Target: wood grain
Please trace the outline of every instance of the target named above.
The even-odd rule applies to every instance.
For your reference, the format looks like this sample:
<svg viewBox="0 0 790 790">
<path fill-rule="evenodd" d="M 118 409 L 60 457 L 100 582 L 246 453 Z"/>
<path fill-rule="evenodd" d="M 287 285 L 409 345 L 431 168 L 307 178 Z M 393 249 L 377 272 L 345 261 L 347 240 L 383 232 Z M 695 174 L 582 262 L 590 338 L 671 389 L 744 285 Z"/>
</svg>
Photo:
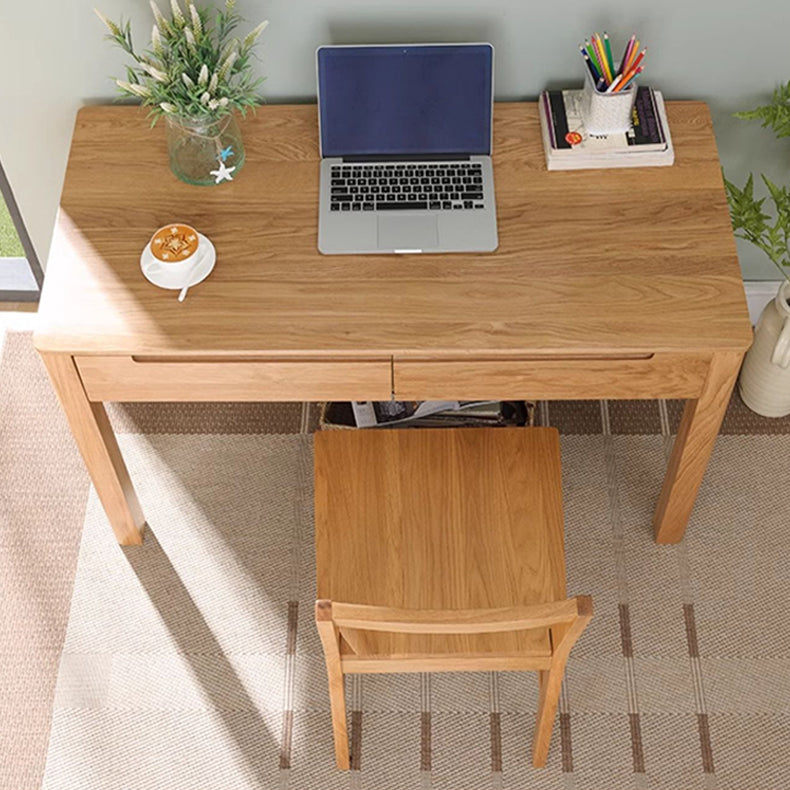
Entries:
<svg viewBox="0 0 790 790">
<path fill-rule="evenodd" d="M 317 588 L 320 599 L 414 610 L 485 609 L 549 603 L 566 599 L 558 435 L 554 429 L 447 430 L 435 429 L 415 431 L 324 432 L 315 435 L 315 468 Z M 551 655 L 547 627 L 534 631 L 487 634 L 405 634 L 360 632 L 360 649 L 366 654 L 397 656 L 456 654 Z"/>
<path fill-rule="evenodd" d="M 145 523 L 141 508 L 103 405 L 89 402 L 72 357 L 68 355 L 52 354 L 42 354 L 43 360 L 97 492 L 119 543 L 123 545 L 136 545 L 142 543 Z"/>
<path fill-rule="evenodd" d="M 339 649 L 339 636 L 331 615 L 331 604 L 324 602 L 316 602 L 315 613 L 316 624 L 323 648 L 327 670 L 332 721 L 337 768 L 341 770 L 348 770 L 350 766 L 343 674 Z"/>
<path fill-rule="evenodd" d="M 239 359 L 234 357 L 221 361 L 201 361 L 197 358 L 175 361 L 149 361 L 126 357 L 76 356 L 77 365 L 89 398 L 94 401 L 291 401 L 296 393 L 303 400 L 388 400 L 391 396 L 391 361 L 387 358 L 379 360 L 348 359 L 282 360 Z"/>
<path fill-rule="evenodd" d="M 714 355 L 739 357 L 751 343 L 751 332 L 708 108 L 700 102 L 669 102 L 668 111 L 677 156 L 674 167 L 549 173 L 545 170 L 536 104 L 496 104 L 494 127 L 494 161 L 500 248 L 491 255 L 321 256 L 316 250 L 319 164 L 315 106 L 266 106 L 243 124 L 248 161 L 233 182 L 206 190 L 183 184 L 168 172 L 164 131 L 149 128 L 142 112 L 132 107 L 84 107 L 78 114 L 39 313 L 35 344 L 44 353 L 90 357 L 161 357 L 196 367 L 162 369 L 159 388 L 137 374 L 138 368 L 110 369 L 113 363 L 79 360 L 91 398 L 212 399 L 386 398 L 375 365 L 394 364 L 398 397 L 699 397 L 687 413 L 655 519 L 660 540 L 679 540 L 712 443 L 717 405 L 703 392 L 699 364 Z M 212 275 L 179 305 L 174 294 L 151 286 L 139 272 L 139 255 L 153 230 L 178 218 L 211 236 L 219 255 Z M 103 449 L 93 453 L 94 478 L 109 481 L 99 497 L 110 502 L 127 484 L 99 459 L 118 455 L 110 434 Z M 107 510 L 119 535 L 132 535 L 132 503 Z M 100 414 L 77 443 L 93 446 L 102 435 Z M 600 357 L 653 357 L 651 364 L 634 361 L 602 363 Z M 548 367 L 523 366 L 524 359 L 552 356 Z M 217 374 L 211 364 L 235 360 L 242 366 Z M 343 361 L 333 372 L 317 363 Z M 267 361 L 266 371 L 250 357 Z"/>
<path fill-rule="evenodd" d="M 577 604 L 577 616 L 565 626 L 553 627 L 552 632 L 553 653 L 549 670 L 539 674 L 539 697 L 536 726 L 533 738 L 533 767 L 540 768 L 545 766 L 565 670 L 570 651 L 589 623 L 593 615 L 592 599 L 588 596 L 578 596 L 575 600 Z"/>
<path fill-rule="evenodd" d="M 675 441 L 654 517 L 654 531 L 657 543 L 676 543 L 682 539 L 688 521 L 736 381 L 743 355 L 735 353 L 720 353 L 713 356 L 704 386 L 699 398 L 687 401 Z"/>
<path fill-rule="evenodd" d="M 248 159 L 235 181 L 215 188 L 195 188 L 179 182 L 169 173 L 163 129 L 150 129 L 143 113 L 132 107 L 84 107 L 78 114 L 42 301 L 36 343 L 43 350 L 83 354 L 119 355 L 212 353 L 273 356 L 444 354 L 614 353 L 743 350 L 750 344 L 750 328 L 708 109 L 699 102 L 669 102 L 668 109 L 676 151 L 675 167 L 552 173 L 545 171 L 536 105 L 527 102 L 495 105 L 494 158 L 500 249 L 491 255 L 369 256 L 321 256 L 317 251 L 318 159 L 316 106 L 265 106 L 242 124 Z M 176 217 L 209 234 L 219 251 L 216 270 L 179 305 L 174 294 L 151 287 L 139 273 L 139 254 L 152 231 Z"/>
<path fill-rule="evenodd" d="M 340 629 L 347 628 L 400 633 L 447 634 L 458 634 L 491 633 L 542 628 L 548 628 L 557 623 L 573 621 L 577 614 L 577 603 L 574 599 L 525 606 L 498 609 L 408 610 L 386 607 L 332 602 L 333 620 Z"/>
<path fill-rule="evenodd" d="M 548 670 L 551 666 L 551 656 L 498 655 L 486 654 L 466 656 L 446 655 L 440 656 L 392 657 L 344 655 L 342 659 L 343 672 L 347 674 L 380 674 L 436 672 L 482 672 L 505 671 L 529 671 Z"/>
<path fill-rule="evenodd" d="M 701 391 L 707 371 L 709 357 L 672 354 L 663 354 L 644 359 L 557 359 L 550 357 L 528 360 L 516 358 L 447 360 L 439 359 L 419 361 L 397 356 L 393 364 L 394 395 L 398 399 L 463 399 L 468 400 L 513 398 L 522 399 L 675 398 L 697 397 Z"/>
<path fill-rule="evenodd" d="M 391 430 L 318 433 L 315 438 L 315 505 L 317 584 L 316 620 L 325 652 L 332 705 L 337 767 L 346 770 L 349 762 L 343 691 L 343 673 L 534 670 L 540 673 L 540 701 L 533 745 L 533 765 L 545 764 L 559 694 L 569 651 L 592 617 L 592 601 L 587 595 L 566 600 L 558 431 L 550 428 L 499 429 Z"/>
</svg>

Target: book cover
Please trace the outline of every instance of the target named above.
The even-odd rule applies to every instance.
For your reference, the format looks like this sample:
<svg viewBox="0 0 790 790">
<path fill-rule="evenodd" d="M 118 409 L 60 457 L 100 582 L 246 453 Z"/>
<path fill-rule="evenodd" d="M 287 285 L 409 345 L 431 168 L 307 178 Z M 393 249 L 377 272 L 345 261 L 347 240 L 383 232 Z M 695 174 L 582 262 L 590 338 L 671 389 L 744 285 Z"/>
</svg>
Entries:
<svg viewBox="0 0 790 790">
<path fill-rule="evenodd" d="M 637 91 L 632 116 L 632 126 L 629 132 L 597 136 L 588 134 L 584 127 L 582 112 L 582 90 L 546 91 L 541 95 L 541 107 L 546 116 L 552 154 L 578 157 L 580 153 L 592 156 L 647 151 L 662 151 L 667 149 L 667 142 L 653 89 L 641 85 Z"/>
</svg>

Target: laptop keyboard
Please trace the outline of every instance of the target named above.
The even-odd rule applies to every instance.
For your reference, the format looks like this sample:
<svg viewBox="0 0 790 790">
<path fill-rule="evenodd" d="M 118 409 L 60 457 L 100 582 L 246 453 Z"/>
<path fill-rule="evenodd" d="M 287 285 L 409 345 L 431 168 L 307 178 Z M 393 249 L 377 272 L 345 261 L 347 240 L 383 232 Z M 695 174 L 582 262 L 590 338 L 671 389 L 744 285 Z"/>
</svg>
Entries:
<svg viewBox="0 0 790 790">
<path fill-rule="evenodd" d="M 330 211 L 451 210 L 477 210 L 485 208 L 483 189 L 482 167 L 480 163 L 466 162 L 448 162 L 444 163 L 424 163 L 388 164 L 374 163 L 347 165 L 332 165 Z"/>
</svg>

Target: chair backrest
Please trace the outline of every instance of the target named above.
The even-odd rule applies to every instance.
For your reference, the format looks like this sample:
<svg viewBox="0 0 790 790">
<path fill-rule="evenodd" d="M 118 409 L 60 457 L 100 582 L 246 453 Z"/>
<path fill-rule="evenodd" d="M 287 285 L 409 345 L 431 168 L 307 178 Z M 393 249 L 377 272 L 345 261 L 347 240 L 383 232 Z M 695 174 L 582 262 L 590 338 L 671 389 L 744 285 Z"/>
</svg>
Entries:
<svg viewBox="0 0 790 790">
<path fill-rule="evenodd" d="M 358 652 L 359 632 L 375 631 L 402 634 L 424 634 L 439 635 L 462 634 L 487 634 L 550 628 L 553 657 L 565 657 L 592 617 L 592 599 L 587 595 L 565 600 L 533 605 L 491 609 L 453 610 L 414 610 L 344 603 L 321 600 L 316 601 L 316 619 L 323 641 L 333 636 L 338 642 L 341 635 L 354 652 Z"/>
</svg>

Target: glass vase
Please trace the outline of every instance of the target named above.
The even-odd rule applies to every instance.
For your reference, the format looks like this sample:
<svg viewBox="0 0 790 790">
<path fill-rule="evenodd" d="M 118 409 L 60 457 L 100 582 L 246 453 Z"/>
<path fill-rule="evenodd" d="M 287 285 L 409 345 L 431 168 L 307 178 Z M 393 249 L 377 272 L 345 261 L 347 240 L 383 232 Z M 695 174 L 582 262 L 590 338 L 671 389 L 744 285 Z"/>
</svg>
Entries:
<svg viewBox="0 0 790 790">
<path fill-rule="evenodd" d="M 234 180 L 245 162 L 245 152 L 240 131 L 234 115 L 228 114 L 216 119 L 206 118 L 190 118 L 165 115 L 168 150 L 171 170 L 179 179 L 189 184 L 201 186 L 211 186 Z"/>
</svg>

